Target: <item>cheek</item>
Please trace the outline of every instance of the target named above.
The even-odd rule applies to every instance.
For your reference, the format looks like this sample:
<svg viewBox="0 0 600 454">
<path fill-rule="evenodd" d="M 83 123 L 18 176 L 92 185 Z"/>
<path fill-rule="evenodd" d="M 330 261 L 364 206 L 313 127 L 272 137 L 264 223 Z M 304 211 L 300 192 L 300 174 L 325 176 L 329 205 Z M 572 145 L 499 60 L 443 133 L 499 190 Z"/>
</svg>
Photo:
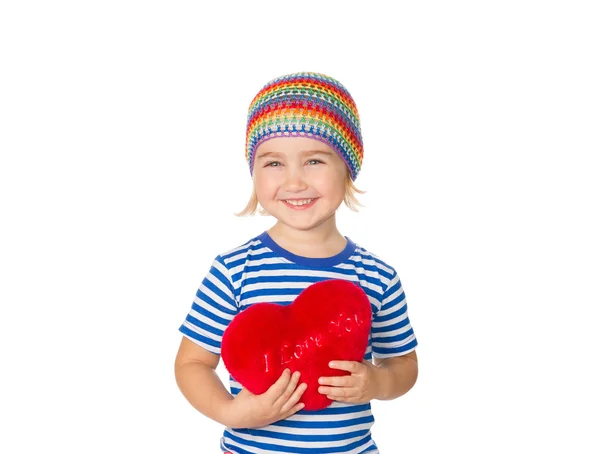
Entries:
<svg viewBox="0 0 600 454">
<path fill-rule="evenodd" d="M 321 187 L 323 192 L 327 194 L 330 198 L 335 200 L 339 199 L 342 200 L 344 196 L 345 192 L 345 175 L 329 175 L 328 178 L 324 179 Z"/>
<path fill-rule="evenodd" d="M 270 175 L 263 172 L 258 172 L 255 176 L 254 180 L 254 184 L 257 195 L 259 199 L 268 197 L 273 195 L 273 194 L 277 189 L 277 180 L 276 176 L 272 174 Z"/>
</svg>

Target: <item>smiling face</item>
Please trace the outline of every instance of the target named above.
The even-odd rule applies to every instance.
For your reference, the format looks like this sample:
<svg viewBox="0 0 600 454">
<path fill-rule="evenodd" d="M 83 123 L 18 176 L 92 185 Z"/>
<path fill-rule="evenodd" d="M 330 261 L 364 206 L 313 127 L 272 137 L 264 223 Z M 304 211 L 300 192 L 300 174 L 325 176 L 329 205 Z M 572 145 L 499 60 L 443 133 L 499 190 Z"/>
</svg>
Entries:
<svg viewBox="0 0 600 454">
<path fill-rule="evenodd" d="M 333 216 L 344 199 L 347 168 L 340 156 L 327 145 L 319 141 L 306 137 L 279 137 L 265 141 L 257 148 L 253 171 L 254 183 L 258 200 L 263 209 L 282 223 L 296 230 L 309 230 L 319 226 L 329 220 L 333 221 Z"/>
</svg>

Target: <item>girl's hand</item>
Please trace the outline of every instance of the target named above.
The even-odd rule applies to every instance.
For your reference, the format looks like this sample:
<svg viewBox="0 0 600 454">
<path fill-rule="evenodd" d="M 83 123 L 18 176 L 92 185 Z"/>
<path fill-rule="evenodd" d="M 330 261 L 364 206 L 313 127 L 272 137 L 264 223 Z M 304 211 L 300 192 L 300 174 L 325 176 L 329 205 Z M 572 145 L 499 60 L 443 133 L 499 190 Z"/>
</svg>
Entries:
<svg viewBox="0 0 600 454">
<path fill-rule="evenodd" d="M 232 428 L 253 428 L 265 426 L 289 417 L 303 408 L 304 404 L 298 403 L 307 386 L 304 382 L 297 387 L 300 376 L 298 371 L 291 374 L 289 369 L 285 369 L 281 376 L 265 393 L 258 395 L 253 394 L 244 387 L 231 402 L 228 413 L 233 421 L 228 425 Z"/>
<path fill-rule="evenodd" d="M 361 404 L 370 402 L 376 395 L 378 387 L 377 378 L 378 368 L 368 361 L 364 360 L 363 362 L 347 361 L 333 361 L 329 363 L 329 368 L 348 371 L 352 375 L 341 376 L 323 377 L 319 378 L 319 384 L 329 386 L 320 386 L 318 390 L 321 394 L 325 394 L 329 399 L 340 402 L 353 403 Z"/>
</svg>

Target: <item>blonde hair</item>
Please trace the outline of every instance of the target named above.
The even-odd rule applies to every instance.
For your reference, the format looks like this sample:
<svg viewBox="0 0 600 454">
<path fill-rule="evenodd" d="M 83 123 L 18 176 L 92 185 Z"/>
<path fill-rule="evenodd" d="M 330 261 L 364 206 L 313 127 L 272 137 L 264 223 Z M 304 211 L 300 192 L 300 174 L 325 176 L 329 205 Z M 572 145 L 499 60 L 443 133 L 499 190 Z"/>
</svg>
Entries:
<svg viewBox="0 0 600 454">
<path fill-rule="evenodd" d="M 350 210 L 357 212 L 359 211 L 358 207 L 365 207 L 358 200 L 356 194 L 363 194 L 366 192 L 357 188 L 352 180 L 349 172 L 347 172 L 345 182 L 345 192 L 343 201 Z M 253 186 L 250 198 L 245 208 L 241 211 L 234 214 L 237 216 L 244 216 L 255 215 L 257 212 L 261 215 L 266 216 L 270 215 L 263 208 L 259 206 L 257 195 L 254 185 Z"/>
</svg>

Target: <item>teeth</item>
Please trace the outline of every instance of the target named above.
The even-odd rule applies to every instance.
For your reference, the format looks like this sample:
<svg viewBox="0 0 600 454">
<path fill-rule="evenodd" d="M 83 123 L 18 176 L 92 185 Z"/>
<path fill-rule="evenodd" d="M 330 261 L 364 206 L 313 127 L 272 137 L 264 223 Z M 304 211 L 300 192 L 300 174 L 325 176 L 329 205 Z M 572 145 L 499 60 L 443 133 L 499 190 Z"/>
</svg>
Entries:
<svg viewBox="0 0 600 454">
<path fill-rule="evenodd" d="M 315 199 L 313 198 L 314 199 L 296 200 L 286 200 L 286 202 L 292 205 L 296 206 L 300 206 L 305 205 L 312 202 Z"/>
</svg>

